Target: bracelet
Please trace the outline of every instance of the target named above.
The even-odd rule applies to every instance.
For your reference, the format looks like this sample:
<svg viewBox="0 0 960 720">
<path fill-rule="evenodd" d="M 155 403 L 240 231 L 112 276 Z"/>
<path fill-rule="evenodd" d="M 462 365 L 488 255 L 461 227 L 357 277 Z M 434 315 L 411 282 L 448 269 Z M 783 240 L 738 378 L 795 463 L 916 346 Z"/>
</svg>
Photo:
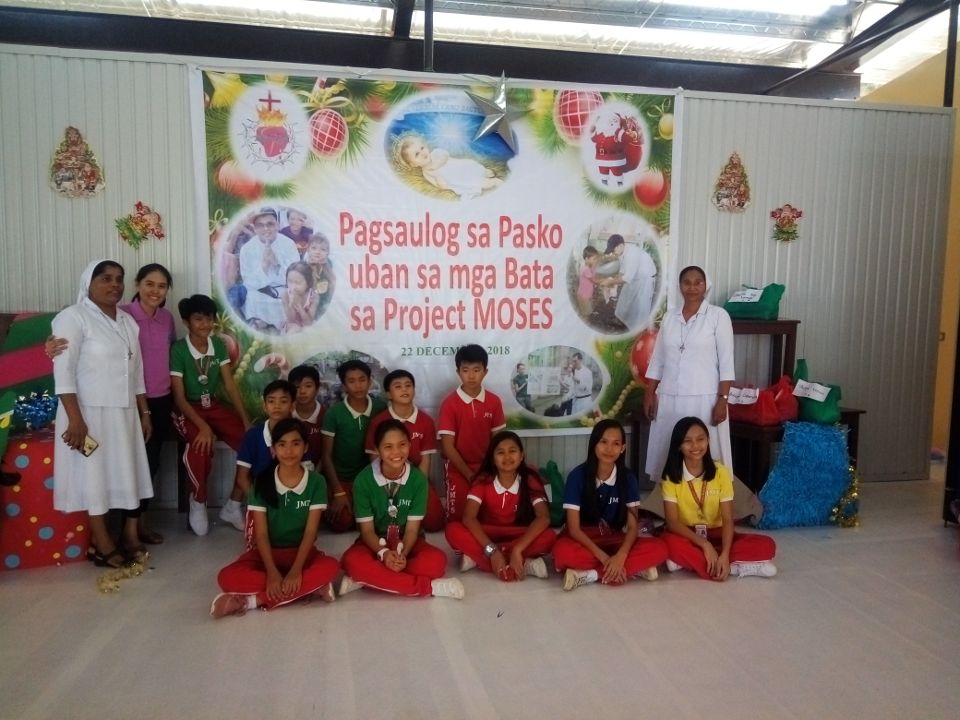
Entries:
<svg viewBox="0 0 960 720">
<path fill-rule="evenodd" d="M 342 497 L 346 496 L 346 492 L 344 491 L 340 491 L 333 494 L 333 497 Z"/>
<path fill-rule="evenodd" d="M 144 415 L 151 415 L 152 413 L 152 411 L 148 409 L 146 410 L 140 411 L 141 416 Z"/>
</svg>

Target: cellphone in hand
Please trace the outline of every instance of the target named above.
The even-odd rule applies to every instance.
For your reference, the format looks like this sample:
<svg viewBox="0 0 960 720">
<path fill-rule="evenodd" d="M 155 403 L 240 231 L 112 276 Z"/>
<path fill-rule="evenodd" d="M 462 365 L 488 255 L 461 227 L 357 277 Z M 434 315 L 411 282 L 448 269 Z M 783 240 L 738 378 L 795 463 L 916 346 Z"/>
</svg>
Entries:
<svg viewBox="0 0 960 720">
<path fill-rule="evenodd" d="M 86 457 L 88 457 L 99 447 L 99 443 L 94 439 L 91 436 L 87 435 L 82 446 L 79 451 Z"/>
</svg>

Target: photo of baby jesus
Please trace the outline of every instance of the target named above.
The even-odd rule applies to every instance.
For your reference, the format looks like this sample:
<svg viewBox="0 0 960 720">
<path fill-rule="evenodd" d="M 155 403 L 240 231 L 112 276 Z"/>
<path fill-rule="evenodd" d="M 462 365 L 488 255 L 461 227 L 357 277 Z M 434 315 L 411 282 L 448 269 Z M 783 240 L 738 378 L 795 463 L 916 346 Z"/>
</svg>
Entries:
<svg viewBox="0 0 960 720">
<path fill-rule="evenodd" d="M 496 188 L 504 182 L 493 170 L 474 159 L 451 156 L 448 151 L 441 148 L 431 148 L 425 138 L 416 133 L 406 133 L 395 140 L 394 160 L 402 170 L 418 171 L 426 182 L 438 189 L 453 192 L 459 199 L 464 200 L 475 198 L 488 191 Z"/>
</svg>

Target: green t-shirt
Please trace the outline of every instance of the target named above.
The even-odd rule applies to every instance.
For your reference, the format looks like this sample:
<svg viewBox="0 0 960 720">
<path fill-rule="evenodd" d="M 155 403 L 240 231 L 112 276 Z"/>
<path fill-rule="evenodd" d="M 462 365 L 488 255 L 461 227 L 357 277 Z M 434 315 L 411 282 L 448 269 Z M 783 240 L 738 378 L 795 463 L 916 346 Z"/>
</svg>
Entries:
<svg viewBox="0 0 960 720">
<path fill-rule="evenodd" d="M 248 509 L 253 512 L 266 512 L 270 546 L 278 548 L 298 547 L 301 543 L 310 511 L 315 509 L 324 510 L 327 506 L 327 488 L 325 479 L 320 473 L 304 470 L 304 474 L 300 483 L 294 488 L 287 488 L 275 479 L 278 495 L 277 507 L 270 507 L 257 493 L 255 487 L 251 488 L 248 499 Z"/>
<path fill-rule="evenodd" d="M 211 335 L 208 340 L 208 352 L 212 351 L 213 355 L 205 355 L 199 359 L 192 356 L 187 336 L 174 342 L 170 350 L 170 375 L 182 378 L 186 399 L 191 402 L 200 402 L 204 391 L 214 396 L 221 389 L 222 379 L 220 367 L 230 362 L 226 348 L 221 339 Z M 207 378 L 207 384 L 201 384 L 198 380 L 202 369 Z"/>
<path fill-rule="evenodd" d="M 398 512 L 396 520 L 402 536 L 408 520 L 422 520 L 426 512 L 428 486 L 426 478 L 419 469 L 407 463 L 407 471 L 394 485 L 380 474 L 380 462 L 378 459 L 363 469 L 355 478 L 353 487 L 354 511 L 357 523 L 373 521 L 376 533 L 384 538 L 391 520 L 388 512 L 390 491 L 394 489 L 393 502 Z"/>
<path fill-rule="evenodd" d="M 370 397 L 366 410 L 362 413 L 355 413 L 343 400 L 331 406 L 324 415 L 321 431 L 323 435 L 334 439 L 332 454 L 333 464 L 340 482 L 352 482 L 359 472 L 369 464 L 369 456 L 365 450 L 365 437 L 372 417 L 387 408 L 384 400 Z"/>
</svg>

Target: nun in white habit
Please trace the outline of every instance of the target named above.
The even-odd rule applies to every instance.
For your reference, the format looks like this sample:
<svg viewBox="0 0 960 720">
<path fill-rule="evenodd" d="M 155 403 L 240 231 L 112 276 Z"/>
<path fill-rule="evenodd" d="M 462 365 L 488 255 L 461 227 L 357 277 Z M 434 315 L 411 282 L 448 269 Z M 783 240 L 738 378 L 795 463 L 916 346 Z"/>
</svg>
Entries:
<svg viewBox="0 0 960 720">
<path fill-rule="evenodd" d="M 144 444 L 152 429 L 146 397 L 138 327 L 134 319 L 119 308 L 124 288 L 124 268 L 111 260 L 92 261 L 82 274 L 77 302 L 59 313 L 51 323 L 54 336 L 68 340 L 67 348 L 54 359 L 55 392 L 60 398 L 55 425 L 63 440 L 55 444 L 54 471 L 54 507 L 63 512 L 86 511 L 89 515 L 93 545 L 87 556 L 98 565 L 119 567 L 126 558 L 106 529 L 105 516 L 110 509 L 124 510 L 123 544 L 130 555 L 142 551 L 136 532 L 141 499 L 154 495 Z"/>
</svg>

